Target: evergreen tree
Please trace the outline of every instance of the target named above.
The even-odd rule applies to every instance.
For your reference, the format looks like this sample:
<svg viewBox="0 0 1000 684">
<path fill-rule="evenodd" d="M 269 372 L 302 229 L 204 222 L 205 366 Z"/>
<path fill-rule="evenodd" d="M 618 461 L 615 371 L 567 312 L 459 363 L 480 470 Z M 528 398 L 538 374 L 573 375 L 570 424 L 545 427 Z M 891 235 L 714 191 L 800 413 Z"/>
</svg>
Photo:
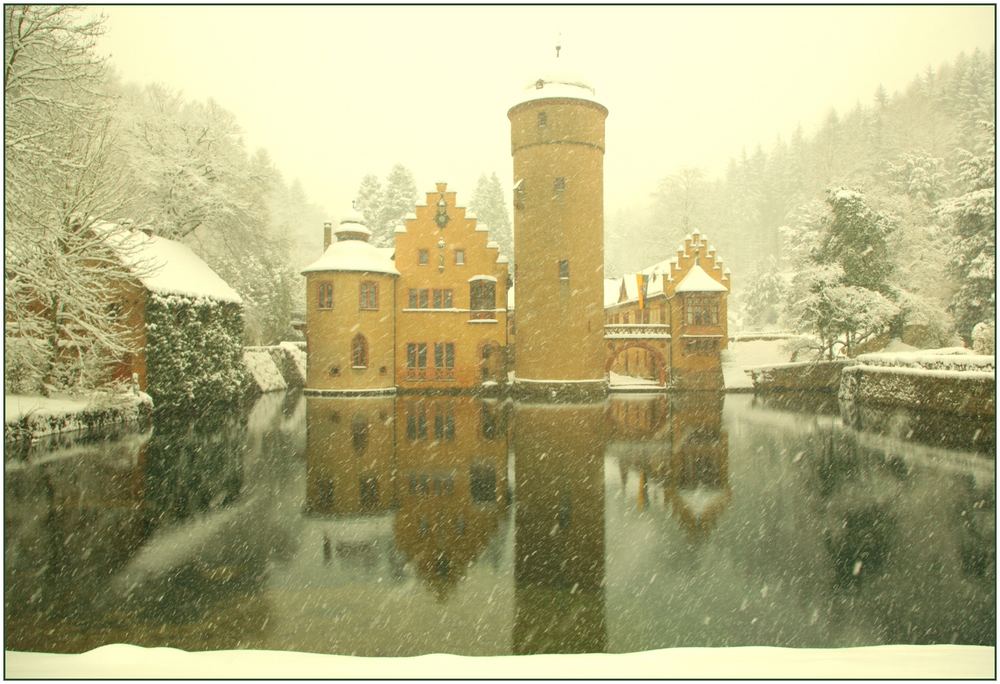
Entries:
<svg viewBox="0 0 1000 684">
<path fill-rule="evenodd" d="M 361 212 L 367 226 L 372 232 L 372 243 L 379 247 L 391 246 L 393 242 L 393 233 L 396 226 L 404 216 L 414 208 L 417 200 L 417 189 L 412 173 L 401 164 L 396 164 L 391 170 L 383 185 L 375 175 L 369 174 L 362 179 L 356 198 L 357 209 Z"/>
<path fill-rule="evenodd" d="M 887 239 L 894 227 L 887 217 L 869 206 L 861 192 L 839 186 L 828 191 L 827 198 L 830 213 L 822 230 L 822 236 L 815 259 L 818 263 L 839 265 L 843 272 L 842 281 L 845 285 L 856 286 L 885 293 L 888 291 L 888 279 L 894 268 L 888 250 Z"/>
<path fill-rule="evenodd" d="M 507 256 L 512 264 L 514 260 L 513 239 L 510 215 L 499 178 L 495 172 L 489 176 L 482 174 L 478 181 L 469 204 L 469 208 L 476 213 L 479 222 L 489 227 L 491 239 L 497 242 L 503 255 Z"/>
<path fill-rule="evenodd" d="M 992 151 L 982 157 L 965 151 L 960 172 L 960 181 L 968 190 L 960 196 L 943 202 L 940 207 L 941 213 L 952 222 L 954 234 L 951 253 L 950 271 L 960 284 L 950 307 L 956 318 L 958 333 L 970 343 L 974 326 L 983 321 L 992 321 L 995 317 L 995 262 L 996 258 L 995 237 L 996 218 L 995 201 L 995 157 Z M 987 128 L 991 134 L 994 129 L 990 123 Z"/>
</svg>

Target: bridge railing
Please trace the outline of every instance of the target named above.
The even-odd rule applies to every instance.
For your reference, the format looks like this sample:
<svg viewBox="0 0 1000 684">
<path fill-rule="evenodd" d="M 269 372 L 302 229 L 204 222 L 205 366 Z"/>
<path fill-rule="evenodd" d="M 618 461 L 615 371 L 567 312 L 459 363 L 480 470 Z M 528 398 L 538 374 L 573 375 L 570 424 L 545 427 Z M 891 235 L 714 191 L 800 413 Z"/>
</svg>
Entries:
<svg viewBox="0 0 1000 684">
<path fill-rule="evenodd" d="M 610 324 L 604 326 L 604 335 L 605 339 L 670 339 L 670 324 Z"/>
</svg>

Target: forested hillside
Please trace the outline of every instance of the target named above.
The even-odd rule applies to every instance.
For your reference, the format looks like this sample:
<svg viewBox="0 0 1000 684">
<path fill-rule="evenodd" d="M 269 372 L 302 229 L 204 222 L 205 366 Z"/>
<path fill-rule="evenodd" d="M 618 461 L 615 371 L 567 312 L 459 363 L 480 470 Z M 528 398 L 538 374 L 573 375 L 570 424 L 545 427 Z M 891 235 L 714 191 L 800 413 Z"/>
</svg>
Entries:
<svg viewBox="0 0 1000 684">
<path fill-rule="evenodd" d="M 869 101 L 844 114 L 831 111 L 822 127 L 810 138 L 798 129 L 788 141 L 779 137 L 769 150 L 744 151 L 731 162 L 725 176 L 714 180 L 698 169 L 679 169 L 664 178 L 645 209 L 610 215 L 606 237 L 609 275 L 641 267 L 667 256 L 684 235 L 696 227 L 709 236 L 733 272 L 735 301 L 747 328 L 773 323 L 794 324 L 795 315 L 779 297 L 793 287 L 793 275 L 807 269 L 817 252 L 810 249 L 839 209 L 832 194 L 842 189 L 855 193 L 856 210 L 878 215 L 890 267 L 884 277 L 884 289 L 897 311 L 957 332 L 968 341 L 976 323 L 993 317 L 995 196 L 993 192 L 995 55 L 976 51 L 917 76 L 905 91 L 891 94 L 880 87 Z"/>
</svg>

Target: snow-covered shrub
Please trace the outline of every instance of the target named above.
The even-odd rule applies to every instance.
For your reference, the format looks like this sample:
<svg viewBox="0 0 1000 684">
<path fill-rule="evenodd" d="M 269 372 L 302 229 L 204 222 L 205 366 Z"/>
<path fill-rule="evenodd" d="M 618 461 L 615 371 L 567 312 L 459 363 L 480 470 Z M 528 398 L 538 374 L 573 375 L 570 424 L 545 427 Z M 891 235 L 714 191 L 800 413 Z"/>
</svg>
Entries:
<svg viewBox="0 0 1000 684">
<path fill-rule="evenodd" d="M 287 358 L 291 360 L 291 365 L 297 375 L 297 384 L 304 386 L 307 378 L 307 354 L 300 344 L 293 342 L 280 342 L 279 347 L 284 350 Z M 286 379 L 288 378 L 286 373 Z"/>
<path fill-rule="evenodd" d="M 282 374 L 271 355 L 271 347 L 253 347 L 244 349 L 243 356 L 243 362 L 247 371 L 247 378 L 251 393 L 264 393 L 286 389 L 287 385 Z"/>
<path fill-rule="evenodd" d="M 148 391 L 158 408 L 174 408 L 236 401 L 241 395 L 245 374 L 242 357 L 242 312 L 238 304 L 206 298 L 195 298 L 178 295 L 150 294 L 146 305 L 147 363 Z"/>
<path fill-rule="evenodd" d="M 973 350 L 978 354 L 989 355 L 993 355 L 995 350 L 995 323 L 991 321 L 983 321 L 975 325 L 972 331 Z"/>
</svg>

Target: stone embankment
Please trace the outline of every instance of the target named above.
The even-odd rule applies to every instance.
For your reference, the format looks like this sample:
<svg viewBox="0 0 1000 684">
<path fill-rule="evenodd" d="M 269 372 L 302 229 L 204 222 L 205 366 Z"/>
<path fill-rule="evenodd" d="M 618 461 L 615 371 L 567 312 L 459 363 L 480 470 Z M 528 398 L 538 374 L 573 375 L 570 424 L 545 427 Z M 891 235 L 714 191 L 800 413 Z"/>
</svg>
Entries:
<svg viewBox="0 0 1000 684">
<path fill-rule="evenodd" d="M 100 434 L 127 426 L 141 426 L 149 423 L 152 415 L 153 403 L 149 395 L 141 392 L 128 391 L 117 394 L 99 393 L 87 398 L 60 398 L 20 395 L 5 395 L 4 426 L 4 446 L 27 446 L 42 436 L 67 432 L 79 432 L 87 434 Z"/>
<path fill-rule="evenodd" d="M 765 366 L 749 369 L 755 393 L 800 391 L 836 393 L 841 400 L 861 404 L 945 412 L 953 414 L 971 416 L 995 416 L 995 357 L 975 354 L 965 347 L 901 352 L 864 354 L 852 359 L 812 363 L 807 362 Z"/>
</svg>

